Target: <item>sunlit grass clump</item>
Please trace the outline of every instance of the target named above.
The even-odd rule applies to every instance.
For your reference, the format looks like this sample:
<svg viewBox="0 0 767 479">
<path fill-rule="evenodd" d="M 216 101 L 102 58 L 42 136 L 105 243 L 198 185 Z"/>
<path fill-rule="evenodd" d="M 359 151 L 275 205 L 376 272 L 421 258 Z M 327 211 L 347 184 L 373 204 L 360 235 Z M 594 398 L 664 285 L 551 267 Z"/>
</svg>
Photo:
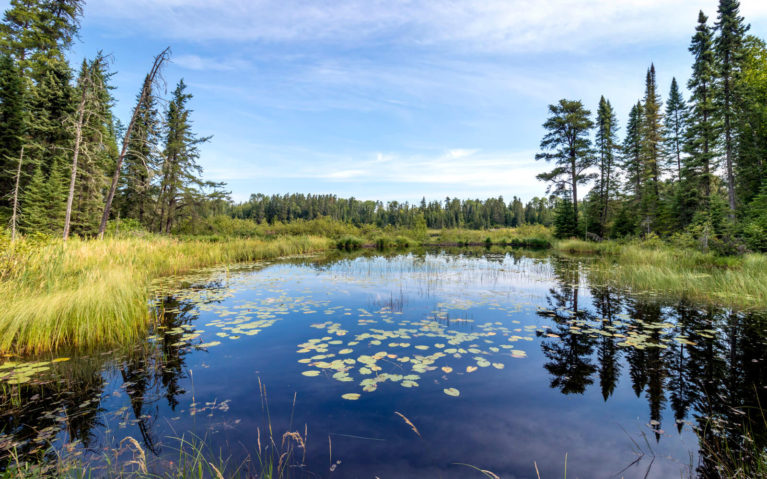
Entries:
<svg viewBox="0 0 767 479">
<path fill-rule="evenodd" d="M 677 248 L 672 246 L 637 243 L 621 244 L 607 243 L 596 246 L 598 250 L 588 252 L 603 254 L 595 263 L 592 273 L 594 279 L 609 282 L 622 287 L 628 287 L 637 292 L 646 291 L 681 297 L 697 302 L 718 304 L 738 308 L 767 308 L 767 254 L 748 254 L 738 257 L 723 257 L 690 249 Z"/>
<path fill-rule="evenodd" d="M 13 243 L 6 242 L 0 254 L 0 352 L 41 353 L 63 347 L 81 348 L 96 345 L 114 345 L 134 340 L 144 333 L 150 320 L 148 305 L 150 280 L 154 278 L 181 273 L 207 266 L 269 259 L 324 250 L 331 246 L 328 239 L 309 236 L 295 236 L 270 240 L 248 239 L 233 239 L 219 242 L 185 241 L 164 237 L 109 239 L 102 241 L 79 240 L 39 242 L 32 240 L 18 240 Z"/>
</svg>

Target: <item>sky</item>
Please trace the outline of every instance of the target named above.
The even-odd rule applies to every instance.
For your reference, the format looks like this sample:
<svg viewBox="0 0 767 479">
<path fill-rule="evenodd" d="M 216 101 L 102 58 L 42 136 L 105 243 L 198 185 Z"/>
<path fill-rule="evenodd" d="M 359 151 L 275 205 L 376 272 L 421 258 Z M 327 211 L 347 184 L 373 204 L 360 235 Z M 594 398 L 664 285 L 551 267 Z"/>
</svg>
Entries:
<svg viewBox="0 0 767 479">
<path fill-rule="evenodd" d="M 534 178 L 548 166 L 534 160 L 549 105 L 562 98 L 579 99 L 594 113 L 601 94 L 612 102 L 623 125 L 631 105 L 643 96 L 645 71 L 654 61 L 662 95 L 665 100 L 673 76 L 686 85 L 692 59 L 687 49 L 701 8 L 714 22 L 717 0 L 90 0 L 86 6 L 79 39 L 70 55 L 77 62 L 101 50 L 112 55 L 117 115 L 127 124 L 142 81 L 155 55 L 169 45 L 173 59 L 164 72 L 168 95 L 181 77 L 190 86 L 195 131 L 214 138 L 200 149 L 205 179 L 226 182 L 235 201 L 246 201 L 250 194 L 333 193 L 343 197 L 416 202 L 422 199 L 510 197 L 516 195 L 525 200 L 546 194 L 546 185 Z M 767 38 L 767 1 L 742 0 L 742 11 L 754 34 Z M 0 0 L 4 11 L 9 1 Z"/>
</svg>

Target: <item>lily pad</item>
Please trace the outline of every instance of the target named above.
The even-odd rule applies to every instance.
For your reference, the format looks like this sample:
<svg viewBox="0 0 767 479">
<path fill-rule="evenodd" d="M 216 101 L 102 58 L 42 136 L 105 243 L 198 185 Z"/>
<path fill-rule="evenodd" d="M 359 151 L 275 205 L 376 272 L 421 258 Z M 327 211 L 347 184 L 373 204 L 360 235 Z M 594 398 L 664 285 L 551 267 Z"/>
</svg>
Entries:
<svg viewBox="0 0 767 479">
<path fill-rule="evenodd" d="M 442 391 L 447 395 L 454 397 L 458 397 L 460 395 L 460 391 L 458 389 L 454 388 L 447 388 Z"/>
</svg>

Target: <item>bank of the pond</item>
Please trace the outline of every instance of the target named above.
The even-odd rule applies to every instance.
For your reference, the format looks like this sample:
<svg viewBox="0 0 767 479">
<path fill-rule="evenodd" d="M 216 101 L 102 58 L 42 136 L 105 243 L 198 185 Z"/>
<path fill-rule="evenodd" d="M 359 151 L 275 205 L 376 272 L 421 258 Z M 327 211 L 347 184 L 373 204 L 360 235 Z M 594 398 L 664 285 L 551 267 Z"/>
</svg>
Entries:
<svg viewBox="0 0 767 479">
<path fill-rule="evenodd" d="M 555 241 L 541 231 L 500 230 L 484 231 L 445 230 L 431 233 L 422 242 L 395 235 L 393 240 L 368 241 L 307 235 L 288 235 L 265 239 L 218 239 L 214 241 L 151 236 L 125 239 L 52 241 L 21 240 L 5 245 L 0 254 L 0 353 L 41 353 L 64 347 L 108 346 L 132 341 L 144 334 L 150 320 L 146 307 L 149 296 L 149 283 L 154 278 L 186 272 L 203 267 L 269 259 L 332 249 L 343 243 L 361 246 L 405 248 L 418 245 L 500 245 L 522 247 L 550 247 L 554 253 L 594 256 L 589 273 L 604 281 L 637 291 L 649 291 L 738 308 L 767 308 L 767 255 L 752 254 L 736 257 L 722 257 L 688 248 L 679 248 L 660 242 L 595 243 L 575 240 Z"/>
<path fill-rule="evenodd" d="M 32 240 L 20 240 L 5 246 L 0 257 L 0 353 L 41 353 L 64 347 L 110 346 L 134 340 L 144 333 L 150 320 L 147 305 L 149 298 L 149 282 L 154 278 L 182 273 L 208 266 L 272 259 L 285 256 L 316 252 L 328 249 L 333 245 L 329 239 L 313 236 L 293 236 L 268 240 L 252 239 L 232 239 L 214 242 L 155 237 L 93 241 L 77 240 L 36 242 Z"/>
<path fill-rule="evenodd" d="M 561 254 L 596 255 L 590 273 L 603 281 L 623 288 L 685 298 L 695 302 L 720 305 L 746 309 L 767 309 L 767 254 L 746 254 L 741 256 L 723 257 L 689 248 L 682 248 L 657 241 L 620 243 L 612 241 L 597 243 L 573 240 L 555 242 L 554 249 Z"/>
</svg>

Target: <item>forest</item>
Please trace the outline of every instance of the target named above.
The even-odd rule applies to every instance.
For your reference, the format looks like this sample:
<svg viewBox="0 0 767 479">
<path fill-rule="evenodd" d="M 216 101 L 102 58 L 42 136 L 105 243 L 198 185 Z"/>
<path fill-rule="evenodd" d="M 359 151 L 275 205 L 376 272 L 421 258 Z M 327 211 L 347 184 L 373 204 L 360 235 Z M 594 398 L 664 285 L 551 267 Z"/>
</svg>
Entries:
<svg viewBox="0 0 767 479">
<path fill-rule="evenodd" d="M 603 95 L 593 113 L 580 101 L 563 99 L 550 106 L 537 159 L 555 164 L 553 169 L 537 176 L 548 185 L 549 197 L 507 201 L 502 197 L 479 200 L 449 198 L 412 204 L 341 198 L 330 194 L 252 195 L 246 203 L 232 203 L 224 184 L 202 180 L 199 146 L 212 138 L 198 135 L 193 128 L 192 96 L 182 78 L 167 98 L 163 98 L 162 67 L 169 57 L 169 49 L 159 54 L 137 94 L 132 116 L 126 124 L 114 115 L 109 54 L 100 54 L 74 67 L 66 57 L 77 34 L 84 7 L 83 1 L 13 1 L 3 17 L 0 50 L 0 180 L 3 193 L 0 210 L 11 234 L 94 237 L 103 236 L 111 224 L 163 234 L 209 232 L 212 218 L 223 216 L 267 224 L 327 218 L 349 224 L 412 228 L 423 223 L 430 229 L 457 228 L 481 229 L 537 225 L 554 226 L 556 237 L 596 240 L 658 236 L 680 244 L 726 255 L 767 250 L 767 48 L 764 41 L 752 35 L 736 1 L 721 1 L 714 22 L 701 11 L 689 47 L 693 62 L 686 92 L 674 77 L 664 103 L 653 64 L 646 70 L 646 87 L 621 128 L 610 101 Z"/>
<path fill-rule="evenodd" d="M 593 106 L 579 99 L 546 99 L 540 107 L 541 141 L 530 159 L 540 168 L 538 197 L 511 191 L 489 198 L 433 197 L 414 191 L 408 201 L 379 201 L 324 192 L 252 193 L 246 201 L 233 201 L 227 184 L 207 179 L 203 154 L 215 132 L 197 131 L 193 79 L 168 78 L 171 47 L 160 46 L 137 77 L 129 108 L 117 108 L 115 58 L 108 52 L 74 59 L 86 7 L 86 0 L 10 0 L 0 22 L 0 378 L 0 479 L 30 477 L 249 477 L 326 477 L 310 470 L 385 477 L 518 477 L 560 477 L 558 457 L 577 449 L 575 470 L 603 473 L 601 461 L 629 460 L 627 477 L 670 477 L 663 472 L 683 470 L 677 477 L 767 478 L 767 425 L 764 420 L 767 283 L 767 42 L 753 34 L 737 0 L 718 0 L 718 10 L 689 19 L 690 75 L 660 86 L 655 64 L 637 65 L 637 80 L 645 79 L 625 119 L 619 119 L 607 90 Z M 307 447 L 309 429 L 317 440 Z"/>
<path fill-rule="evenodd" d="M 631 109 L 621 136 L 617 118 L 610 101 L 603 96 L 597 105 L 595 119 L 582 102 L 563 99 L 549 106 L 549 117 L 543 125 L 547 132 L 540 144 L 541 151 L 535 159 L 555 163 L 553 169 L 538 176 L 560 200 L 555 215 L 557 234 L 561 237 L 576 236 L 600 239 L 656 235 L 728 254 L 746 250 L 764 251 L 767 247 L 767 51 L 764 40 L 748 34 L 749 26 L 741 15 L 739 1 L 721 0 L 713 23 L 701 10 L 688 48 L 693 58 L 687 100 L 676 78 L 672 79 L 664 105 L 653 64 L 647 69 L 644 94 Z M 578 196 L 578 186 L 592 186 L 583 199 Z"/>
</svg>

